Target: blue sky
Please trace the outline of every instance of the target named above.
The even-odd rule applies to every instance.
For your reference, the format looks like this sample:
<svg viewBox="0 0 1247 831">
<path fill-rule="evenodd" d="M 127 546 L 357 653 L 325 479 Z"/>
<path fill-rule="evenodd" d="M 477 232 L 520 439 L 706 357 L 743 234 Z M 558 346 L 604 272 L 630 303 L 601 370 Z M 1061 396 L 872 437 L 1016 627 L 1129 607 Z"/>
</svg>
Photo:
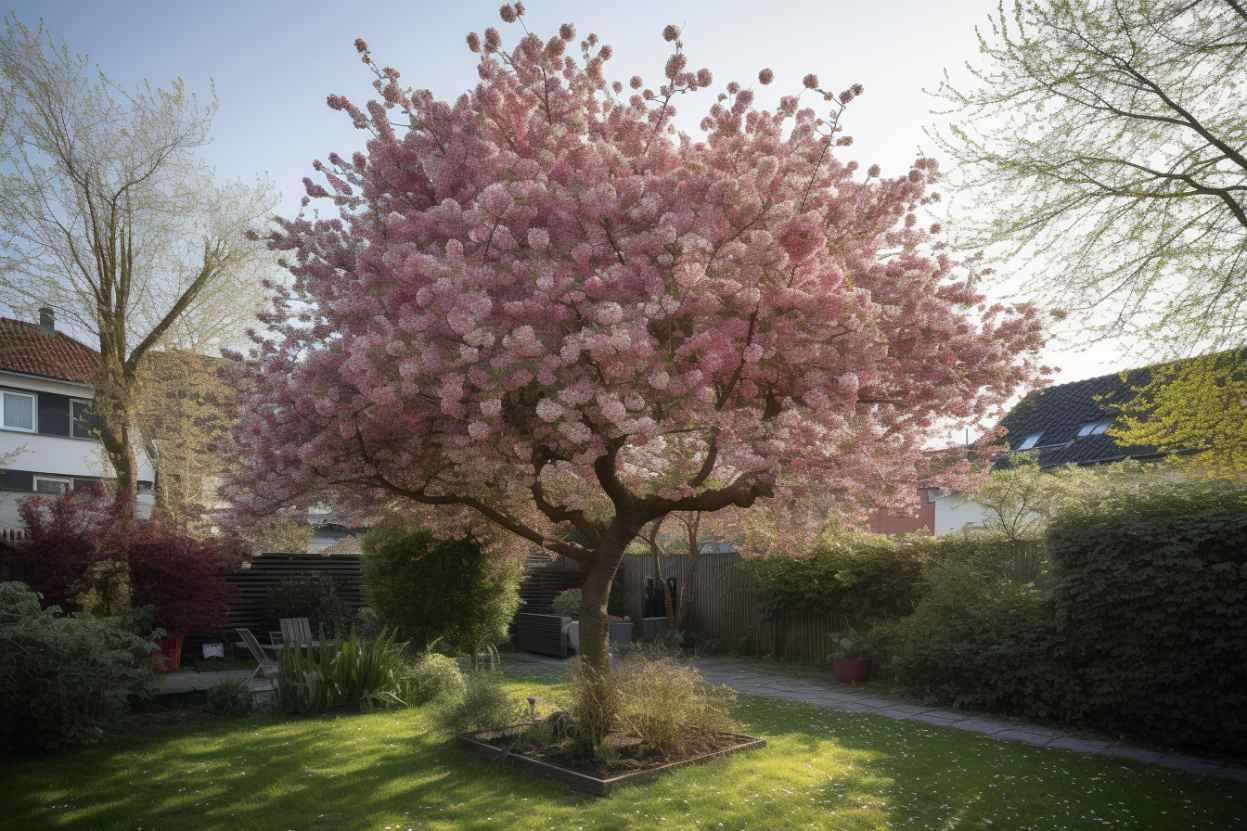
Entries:
<svg viewBox="0 0 1247 831">
<path fill-rule="evenodd" d="M 213 82 L 220 101 L 213 142 L 204 153 L 222 178 L 268 176 L 281 191 L 283 213 L 297 212 L 302 177 L 311 173 L 311 162 L 335 150 L 345 155 L 361 146 L 363 138 L 345 116 L 324 106 L 327 93 L 345 94 L 362 103 L 369 96 L 371 76 L 351 47 L 355 36 L 367 38 L 378 61 L 399 68 L 405 82 L 449 99 L 475 82 L 474 58 L 463 43 L 466 32 L 496 25 L 509 43 L 519 30 L 498 20 L 498 2 L 435 3 L 389 0 L 356 4 L 332 3 L 321 0 L 253 2 L 152 2 L 39 0 L 9 6 L 29 26 L 42 19 L 51 31 L 126 87 L 148 80 L 159 86 L 180 75 L 191 90 L 206 93 Z M 669 50 L 658 33 L 667 22 L 682 26 L 692 67 L 709 66 L 718 84 L 731 80 L 751 83 L 762 66 L 774 68 L 777 82 L 758 91 L 761 104 L 799 87 L 801 75 L 813 71 L 832 89 L 863 83 L 867 93 L 849 108 L 846 130 L 857 142 L 845 155 L 894 173 L 904 170 L 920 149 L 935 152 L 922 127 L 939 123 L 934 101 L 922 91 L 936 87 L 946 68 L 957 78 L 977 52 L 974 30 L 995 7 L 993 0 L 954 0 L 938 3 L 908 0 L 871 3 L 796 1 L 777 3 L 687 2 L 572 3 L 532 0 L 526 19 L 531 29 L 548 35 L 563 21 L 573 21 L 582 36 L 593 30 L 615 49 L 607 76 L 624 80 L 634 72 L 656 82 Z M 1132 360 L 1107 345 L 1086 350 L 1055 343 L 1049 359 L 1064 369 L 1059 380 L 1073 380 L 1122 368 Z M 692 131 L 712 94 L 682 100 L 682 126 Z"/>
</svg>

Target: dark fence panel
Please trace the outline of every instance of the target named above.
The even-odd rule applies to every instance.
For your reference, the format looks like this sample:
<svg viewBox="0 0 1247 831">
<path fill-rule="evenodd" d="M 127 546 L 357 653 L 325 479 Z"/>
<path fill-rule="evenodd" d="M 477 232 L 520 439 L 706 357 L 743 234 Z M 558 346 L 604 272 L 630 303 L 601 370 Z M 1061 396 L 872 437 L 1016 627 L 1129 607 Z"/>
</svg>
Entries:
<svg viewBox="0 0 1247 831">
<path fill-rule="evenodd" d="M 262 641 L 267 639 L 267 632 L 278 628 L 276 619 L 271 616 L 268 606 L 271 590 L 284 579 L 305 574 L 326 575 L 333 579 L 338 593 L 352 619 L 366 603 L 363 590 L 360 555 L 334 555 L 269 553 L 257 556 L 227 579 L 237 587 L 237 594 L 230 610 L 229 628 L 243 627 L 251 629 Z"/>
<path fill-rule="evenodd" d="M 583 577 L 576 562 L 567 558 L 557 558 L 543 550 L 534 550 L 528 555 L 524 569 L 524 575 L 520 588 L 521 605 L 519 613 L 547 615 L 553 613 L 552 601 L 563 590 L 580 587 Z"/>
</svg>

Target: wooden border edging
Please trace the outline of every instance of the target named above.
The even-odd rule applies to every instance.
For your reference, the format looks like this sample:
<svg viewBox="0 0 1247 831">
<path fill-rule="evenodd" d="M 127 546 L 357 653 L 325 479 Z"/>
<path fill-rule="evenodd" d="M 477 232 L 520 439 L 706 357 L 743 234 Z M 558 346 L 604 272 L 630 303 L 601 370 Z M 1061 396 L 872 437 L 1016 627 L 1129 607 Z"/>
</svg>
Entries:
<svg viewBox="0 0 1247 831">
<path fill-rule="evenodd" d="M 738 734 L 731 735 L 740 741 L 732 746 L 646 770 L 625 773 L 606 778 L 600 778 L 505 750 L 481 738 L 485 734 L 497 734 L 504 731 L 479 731 L 475 733 L 458 734 L 457 741 L 460 747 L 485 759 L 509 763 L 536 775 L 559 781 L 577 790 L 601 797 L 609 796 L 619 787 L 653 782 L 663 775 L 684 767 L 702 763 L 736 753 L 764 748 L 767 744 L 766 740 Z"/>
</svg>

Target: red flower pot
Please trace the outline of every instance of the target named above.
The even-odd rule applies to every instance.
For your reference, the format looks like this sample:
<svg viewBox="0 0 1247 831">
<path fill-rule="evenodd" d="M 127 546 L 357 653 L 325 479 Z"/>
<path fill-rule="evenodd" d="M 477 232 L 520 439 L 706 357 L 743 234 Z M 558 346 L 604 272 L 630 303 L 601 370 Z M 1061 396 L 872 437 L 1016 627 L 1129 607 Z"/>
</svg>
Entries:
<svg viewBox="0 0 1247 831">
<path fill-rule="evenodd" d="M 835 678 L 839 683 L 847 684 L 862 683 L 868 680 L 871 663 L 869 658 L 854 658 L 850 659 L 832 659 L 832 671 Z"/>
<path fill-rule="evenodd" d="M 171 634 L 161 639 L 159 649 L 153 652 L 153 656 L 159 655 L 163 658 L 163 662 L 156 662 L 156 672 L 170 672 L 179 668 L 180 664 L 184 635 L 180 634 Z"/>
</svg>

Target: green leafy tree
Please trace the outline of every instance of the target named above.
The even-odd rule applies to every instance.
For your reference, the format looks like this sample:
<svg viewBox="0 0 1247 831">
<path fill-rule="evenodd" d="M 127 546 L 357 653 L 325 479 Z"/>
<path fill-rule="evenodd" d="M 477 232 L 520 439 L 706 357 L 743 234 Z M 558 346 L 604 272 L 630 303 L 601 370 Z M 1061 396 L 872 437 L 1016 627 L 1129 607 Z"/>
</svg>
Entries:
<svg viewBox="0 0 1247 831">
<path fill-rule="evenodd" d="M 1122 415 L 1111 434 L 1120 442 L 1133 445 L 1151 445 L 1172 459 L 1178 466 L 1210 475 L 1240 477 L 1247 473 L 1247 364 L 1241 351 L 1232 351 L 1213 354 L 1154 368 L 1149 382 L 1141 387 L 1134 398 L 1121 406 Z"/>
<path fill-rule="evenodd" d="M 394 628 L 418 650 L 440 645 L 475 656 L 506 640 L 507 629 L 519 606 L 520 563 L 510 558 L 496 557 L 478 539 L 470 535 L 452 539 L 439 539 L 425 529 L 389 522 L 369 531 L 363 539 L 363 571 L 369 602 L 384 625 Z"/>
<path fill-rule="evenodd" d="M 959 163 L 965 186 L 984 210 L 972 243 L 1003 246 L 1014 264 L 1028 255 L 1040 260 L 1030 288 L 1057 308 L 1082 312 L 1107 336 L 1136 331 L 1155 344 L 1240 340 L 1247 293 L 1247 5 L 1240 0 L 1040 0 L 1002 5 L 979 36 L 981 58 L 970 67 L 973 80 L 963 87 L 946 78 L 936 93 L 960 119 L 950 131 L 934 135 L 944 151 Z"/>
</svg>

